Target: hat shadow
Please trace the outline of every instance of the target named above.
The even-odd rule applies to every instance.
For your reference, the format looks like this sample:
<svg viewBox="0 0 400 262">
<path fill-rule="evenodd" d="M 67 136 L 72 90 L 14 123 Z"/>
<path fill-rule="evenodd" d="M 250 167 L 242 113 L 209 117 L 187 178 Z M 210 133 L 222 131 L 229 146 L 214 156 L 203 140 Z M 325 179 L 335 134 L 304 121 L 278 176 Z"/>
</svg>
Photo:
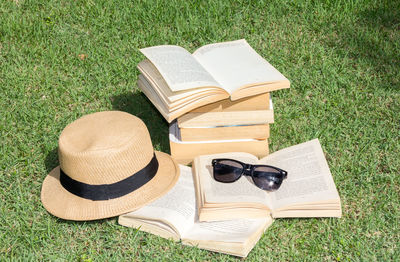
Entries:
<svg viewBox="0 0 400 262">
<path fill-rule="evenodd" d="M 45 158 L 44 162 L 47 173 L 48 174 L 56 167 L 59 165 L 58 156 L 58 147 L 56 147 L 54 148 L 48 152 Z"/>
<path fill-rule="evenodd" d="M 135 91 L 131 92 L 128 92 L 117 95 L 111 97 L 112 106 L 114 110 L 122 111 L 127 112 L 138 117 L 145 123 L 150 134 L 153 146 L 156 150 L 164 152 L 169 154 L 170 152 L 168 134 L 169 136 L 169 126 L 167 122 L 155 107 L 151 103 L 143 93 L 139 91 Z"/>
</svg>

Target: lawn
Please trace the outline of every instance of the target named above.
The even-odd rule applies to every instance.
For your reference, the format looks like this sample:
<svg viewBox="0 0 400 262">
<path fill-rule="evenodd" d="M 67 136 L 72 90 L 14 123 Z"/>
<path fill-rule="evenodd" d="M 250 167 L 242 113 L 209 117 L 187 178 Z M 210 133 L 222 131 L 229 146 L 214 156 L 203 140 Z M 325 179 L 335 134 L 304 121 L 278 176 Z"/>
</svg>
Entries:
<svg viewBox="0 0 400 262">
<path fill-rule="evenodd" d="M 62 220 L 48 214 L 40 202 L 41 183 L 50 170 L 58 165 L 57 141 L 61 131 L 69 123 L 86 114 L 104 110 L 122 110 L 142 118 L 150 130 L 155 149 L 169 152 L 167 123 L 136 86 L 138 74 L 136 65 L 144 58 L 137 49 L 162 44 L 175 44 L 192 51 L 205 44 L 243 38 L 291 81 L 291 88 L 274 92 L 275 123 L 271 127 L 270 152 L 319 137 L 342 201 L 343 218 L 278 219 L 265 233 L 248 257 L 248 261 L 293 260 L 321 261 L 400 260 L 400 175 L 400 1 L 392 1 L 127 1 L 54 1 L 2 0 L 0 6 L 0 260 L 62 260 L 69 261 L 170 260 L 174 261 L 199 260 L 212 261 L 217 260 L 236 261 L 235 257 L 201 250 L 118 225 L 116 218 L 90 222 L 75 222 Z"/>
</svg>

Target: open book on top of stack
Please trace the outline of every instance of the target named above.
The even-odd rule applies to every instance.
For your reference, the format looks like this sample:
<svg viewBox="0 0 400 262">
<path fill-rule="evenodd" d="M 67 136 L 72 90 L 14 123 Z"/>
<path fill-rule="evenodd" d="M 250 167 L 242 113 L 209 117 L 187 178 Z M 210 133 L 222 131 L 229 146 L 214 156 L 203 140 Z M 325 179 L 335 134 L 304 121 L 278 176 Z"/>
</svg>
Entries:
<svg viewBox="0 0 400 262">
<path fill-rule="evenodd" d="M 276 69 L 263 58 L 244 40 L 238 40 L 229 42 L 210 44 L 199 48 L 192 54 L 180 46 L 164 45 L 140 49 L 147 59 L 139 63 L 138 68 L 141 73 L 138 80 L 139 87 L 165 118 L 169 122 L 199 107 L 225 99 L 236 100 L 265 93 L 284 88 L 289 88 L 290 82 Z"/>
<path fill-rule="evenodd" d="M 178 181 L 174 187 L 165 195 L 153 202 L 135 211 L 120 216 L 118 222 L 122 225 L 129 227 L 134 227 L 146 232 L 152 233 L 164 238 L 170 238 L 177 241 L 182 240 L 182 244 L 195 246 L 205 249 L 245 257 L 259 240 L 266 228 L 270 226 L 273 221 L 270 215 L 257 219 L 241 219 L 225 221 L 211 222 L 199 222 L 197 217 L 195 195 L 193 181 L 192 168 L 180 165 L 180 176 Z"/>
<path fill-rule="evenodd" d="M 280 150 L 260 159 L 248 153 L 229 153 L 199 156 L 195 158 L 193 166 L 198 211 L 200 221 L 216 221 L 229 219 L 265 217 L 271 215 L 275 218 L 282 217 L 341 217 L 341 201 L 318 139 L 315 139 L 304 143 Z M 276 192 L 267 192 L 255 186 L 249 177 L 243 176 L 237 181 L 233 183 L 221 183 L 214 180 L 212 172 L 211 160 L 215 158 L 229 158 L 252 164 L 265 164 L 275 166 L 288 172 L 288 176 Z"/>
</svg>

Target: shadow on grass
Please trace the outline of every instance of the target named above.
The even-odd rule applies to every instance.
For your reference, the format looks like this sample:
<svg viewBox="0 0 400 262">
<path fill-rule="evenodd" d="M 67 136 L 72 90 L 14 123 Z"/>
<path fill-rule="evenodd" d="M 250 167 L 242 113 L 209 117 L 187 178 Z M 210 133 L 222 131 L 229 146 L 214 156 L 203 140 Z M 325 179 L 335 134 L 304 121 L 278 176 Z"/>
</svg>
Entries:
<svg viewBox="0 0 400 262">
<path fill-rule="evenodd" d="M 355 24 L 344 23 L 335 29 L 336 37 L 327 40 L 326 44 L 332 48 L 337 49 L 337 53 L 342 56 L 348 56 L 357 63 L 366 63 L 373 69 L 373 73 L 377 73 L 382 84 L 386 89 L 398 88 L 399 81 L 395 76 L 397 72 L 396 68 L 400 67 L 400 56 L 397 45 L 398 32 L 400 29 L 400 13 L 399 8 L 395 4 L 397 1 L 377 7 L 371 7 L 358 13 Z"/>
<path fill-rule="evenodd" d="M 382 27 L 390 29 L 400 30 L 400 11 L 398 7 L 398 3 L 394 1 L 390 3 L 394 6 L 386 5 L 388 6 L 381 6 L 377 8 L 372 8 L 364 11 L 360 13 L 361 16 L 365 23 L 369 24 L 370 26 L 377 27 Z"/>
<path fill-rule="evenodd" d="M 118 216 L 116 216 L 112 217 L 94 220 L 84 221 L 67 220 L 60 218 L 57 217 L 57 223 L 60 224 L 65 224 L 72 225 L 75 227 L 85 227 L 85 225 L 93 225 L 106 223 L 109 221 L 113 221 L 113 225 L 114 224 L 118 225 Z"/>
<path fill-rule="evenodd" d="M 59 165 L 58 156 L 58 147 L 55 147 L 55 148 L 48 152 L 45 158 L 45 160 L 44 162 L 47 173 L 47 174 L 51 172 L 53 169 Z"/>
<path fill-rule="evenodd" d="M 147 127 L 149 131 L 155 149 L 164 152 L 169 153 L 168 124 L 166 121 L 158 111 L 151 103 L 143 93 L 139 92 L 128 92 L 116 96 L 112 96 L 111 99 L 114 110 L 124 111 L 134 115 L 138 117 L 143 120 Z"/>
</svg>

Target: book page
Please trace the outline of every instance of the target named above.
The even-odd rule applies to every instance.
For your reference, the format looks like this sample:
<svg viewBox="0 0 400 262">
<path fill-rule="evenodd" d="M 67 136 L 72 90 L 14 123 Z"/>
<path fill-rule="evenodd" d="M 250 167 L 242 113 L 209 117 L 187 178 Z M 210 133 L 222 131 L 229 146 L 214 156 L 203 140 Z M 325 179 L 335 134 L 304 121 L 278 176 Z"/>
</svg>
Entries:
<svg viewBox="0 0 400 262">
<path fill-rule="evenodd" d="M 134 219 L 130 217 L 125 215 L 120 215 L 117 222 L 121 225 L 128 227 L 139 229 L 142 231 L 154 234 L 167 239 L 172 239 L 178 241 L 180 240 L 180 236 L 178 232 L 169 224 L 159 220 L 155 221 L 156 220 L 143 219 L 135 217 Z"/>
<path fill-rule="evenodd" d="M 170 103 L 167 97 L 164 96 L 160 90 L 154 87 L 144 75 L 140 74 L 137 82 L 139 87 L 157 108 L 161 112 L 159 108 L 166 113 L 173 113 L 181 111 L 190 111 L 186 108 L 196 103 L 202 103 L 203 99 L 208 99 L 213 100 L 216 95 L 208 92 L 209 91 L 203 92 L 197 92 L 192 96 L 185 99 L 177 103 Z M 186 93 L 192 93 L 190 91 Z"/>
<path fill-rule="evenodd" d="M 195 218 L 195 198 L 194 185 L 192 175 L 192 171 L 190 167 L 179 165 L 180 169 L 180 176 L 178 181 L 174 187 L 165 195 L 160 198 L 137 210 L 123 215 L 126 219 L 128 217 L 135 219 L 160 221 L 164 220 L 171 224 L 180 236 L 187 228 L 191 227 Z"/>
<path fill-rule="evenodd" d="M 196 220 L 193 226 L 183 233 L 182 238 L 196 240 L 218 241 L 227 242 L 244 242 L 248 240 L 254 233 L 260 230 L 260 227 L 264 227 L 268 224 L 272 223 L 272 219 L 269 215 L 268 217 L 257 219 L 240 219 L 223 221 L 209 222 L 200 222 Z"/>
<path fill-rule="evenodd" d="M 283 181 L 281 187 L 276 191 L 270 194 L 273 204 L 274 209 L 281 209 L 287 206 L 297 204 L 316 203 L 331 200 L 336 200 L 340 203 L 340 199 L 326 160 L 318 139 L 315 139 L 310 141 L 278 151 L 260 160 L 261 163 L 278 167 L 288 172 L 287 179 Z"/>
<path fill-rule="evenodd" d="M 148 82 L 143 75 L 139 75 L 137 82 L 138 87 L 146 96 L 164 117 L 166 118 L 168 117 L 169 109 L 167 105 L 164 100 L 162 100 L 161 96 L 158 95 Z"/>
<path fill-rule="evenodd" d="M 229 94 L 233 93 L 238 89 L 246 86 L 267 83 L 272 83 L 280 81 L 287 81 L 287 79 L 276 69 L 263 58 L 243 39 L 241 40 L 207 45 L 200 48 L 193 53 L 193 57 L 200 63 Z"/>
<path fill-rule="evenodd" d="M 141 49 L 140 50 L 153 64 L 158 70 L 168 85 L 170 89 L 174 92 L 189 89 L 204 87 L 221 87 L 215 80 L 193 57 L 188 51 L 181 47 L 169 45 L 161 45 L 163 46 L 158 46 Z"/>
<path fill-rule="evenodd" d="M 222 183 L 217 181 L 213 178 L 213 174 L 211 162 L 213 158 L 225 158 L 234 159 L 251 164 L 257 163 L 257 158 L 251 154 L 245 153 L 223 153 L 225 154 L 205 155 L 199 157 L 195 167 L 199 176 L 199 184 L 201 185 L 205 200 L 206 203 L 255 203 L 267 206 L 268 208 L 267 196 L 266 198 L 267 193 L 263 190 L 257 187 L 253 182 L 249 176 L 243 176 L 238 180 L 232 183 Z"/>
<path fill-rule="evenodd" d="M 146 78 L 146 80 L 151 88 L 154 88 L 158 95 L 172 107 L 176 106 L 174 103 L 178 104 L 185 103 L 190 99 L 199 98 L 204 96 L 208 93 L 221 93 L 221 88 L 212 87 L 208 88 L 202 88 L 201 91 L 196 89 L 189 90 L 185 90 L 173 92 L 168 86 L 168 85 L 155 66 L 147 59 L 145 59 L 139 63 L 137 67 L 143 75 L 139 75 L 139 79 L 141 76 Z"/>
</svg>

